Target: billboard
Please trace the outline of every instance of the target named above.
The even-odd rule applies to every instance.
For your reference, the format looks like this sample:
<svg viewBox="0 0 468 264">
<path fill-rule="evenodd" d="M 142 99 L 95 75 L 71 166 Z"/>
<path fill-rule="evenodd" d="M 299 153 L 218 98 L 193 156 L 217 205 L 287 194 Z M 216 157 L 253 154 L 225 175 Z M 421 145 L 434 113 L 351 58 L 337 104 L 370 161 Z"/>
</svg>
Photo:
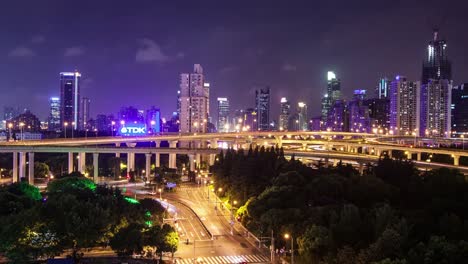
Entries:
<svg viewBox="0 0 468 264">
<path fill-rule="evenodd" d="M 146 128 L 145 124 L 131 124 L 123 126 L 122 126 L 119 130 L 121 136 L 143 136 L 147 134 Z"/>
</svg>

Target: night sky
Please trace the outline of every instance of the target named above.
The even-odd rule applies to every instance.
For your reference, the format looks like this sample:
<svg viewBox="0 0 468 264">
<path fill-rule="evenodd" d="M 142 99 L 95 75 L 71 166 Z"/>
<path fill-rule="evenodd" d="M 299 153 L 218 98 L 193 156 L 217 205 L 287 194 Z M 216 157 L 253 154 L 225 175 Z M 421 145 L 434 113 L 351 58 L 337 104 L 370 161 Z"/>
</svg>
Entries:
<svg viewBox="0 0 468 264">
<path fill-rule="evenodd" d="M 309 105 L 309 116 L 319 115 L 320 99 L 326 89 L 326 71 L 334 70 L 342 82 L 342 91 L 349 98 L 354 89 L 374 90 L 379 77 L 401 74 L 412 80 L 420 80 L 422 64 L 434 25 L 439 25 L 441 36 L 447 40 L 449 57 L 453 64 L 454 83 L 468 82 L 468 0 L 413 1 L 359 0 L 310 1 L 219 1 L 95 0 L 89 1 L 43 0 L 15 1 L 2 1 L 0 8 L 0 113 L 7 104 L 29 109 L 43 119 L 48 115 L 48 97 L 59 95 L 59 72 L 77 69 L 83 74 L 81 95 L 92 99 L 91 111 L 92 117 L 100 113 L 116 113 L 122 105 L 132 105 L 144 110 L 152 105 L 161 108 L 163 115 L 168 116 L 176 107 L 176 94 L 180 72 L 191 72 L 194 63 L 201 63 L 211 87 L 211 113 L 215 117 L 215 97 L 226 96 L 231 100 L 232 110 L 254 106 L 254 86 L 272 86 L 272 118 L 277 119 L 280 96 L 285 96 L 293 102 L 303 100 Z"/>
</svg>

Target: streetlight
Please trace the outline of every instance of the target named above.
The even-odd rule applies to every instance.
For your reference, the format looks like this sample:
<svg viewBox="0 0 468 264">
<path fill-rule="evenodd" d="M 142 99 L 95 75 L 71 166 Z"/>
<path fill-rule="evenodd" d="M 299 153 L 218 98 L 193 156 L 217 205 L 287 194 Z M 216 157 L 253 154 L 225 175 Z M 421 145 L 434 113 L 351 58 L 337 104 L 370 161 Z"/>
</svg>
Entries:
<svg viewBox="0 0 468 264">
<path fill-rule="evenodd" d="M 64 128 L 65 126 L 64 130 L 64 134 L 65 138 L 67 138 L 66 134 L 68 123 L 69 122 L 64 122 Z"/>
<path fill-rule="evenodd" d="M 22 141 L 23 139 L 23 128 L 25 124 L 22 122 L 19 123 L 19 124 L 21 131 L 21 137 L 20 137 Z"/>
<path fill-rule="evenodd" d="M 98 130 L 96 127 L 94 130 L 96 138 L 98 137 Z"/>
<path fill-rule="evenodd" d="M 158 190 L 160 196 L 160 200 L 162 200 L 162 190 L 160 187 Z"/>
<path fill-rule="evenodd" d="M 234 218 L 233 212 L 234 206 L 235 204 L 236 206 L 237 202 L 236 200 L 232 201 L 231 199 L 231 221 L 230 226 L 231 224 L 231 228 L 230 232 L 232 236 L 233 234 Z"/>
<path fill-rule="evenodd" d="M 284 236 L 284 237 L 287 241 L 290 237 L 291 239 L 291 264 L 294 264 L 294 241 L 293 236 L 287 233 Z"/>
</svg>

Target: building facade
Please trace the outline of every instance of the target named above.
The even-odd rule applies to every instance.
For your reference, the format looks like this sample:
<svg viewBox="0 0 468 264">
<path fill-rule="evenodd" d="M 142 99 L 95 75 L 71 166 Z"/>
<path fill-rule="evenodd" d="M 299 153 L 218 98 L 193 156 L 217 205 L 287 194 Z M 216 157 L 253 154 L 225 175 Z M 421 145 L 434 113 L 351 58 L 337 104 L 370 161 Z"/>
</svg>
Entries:
<svg viewBox="0 0 468 264">
<path fill-rule="evenodd" d="M 49 106 L 50 112 L 49 110 L 48 125 L 48 130 L 51 131 L 60 131 L 62 130 L 61 126 L 60 117 L 60 107 L 61 109 L 60 102 L 60 98 L 58 97 L 51 97 L 49 100 Z"/>
<path fill-rule="evenodd" d="M 467 83 L 456 86 L 454 86 L 452 90 L 451 113 L 452 114 L 451 119 L 452 132 L 459 135 L 468 133 L 468 83 Z"/>
<path fill-rule="evenodd" d="M 153 105 L 151 108 L 146 111 L 146 122 L 147 132 L 150 133 L 158 133 L 162 132 L 161 116 L 161 112 L 159 108 L 154 107 Z"/>
<path fill-rule="evenodd" d="M 223 97 L 218 97 L 217 100 L 217 110 L 218 115 L 217 120 L 217 124 L 216 122 L 218 132 L 229 132 L 230 130 L 229 118 L 230 114 L 230 108 L 229 101 L 227 98 Z"/>
<path fill-rule="evenodd" d="M 393 133 L 397 135 L 411 135 L 414 133 L 418 134 L 420 130 L 420 107 L 421 87 L 420 82 L 412 82 L 407 80 L 406 77 L 401 76 L 397 76 L 391 84 L 390 93 L 390 133 Z"/>
<path fill-rule="evenodd" d="M 90 107 L 91 101 L 89 98 L 85 97 L 84 97 L 82 98 L 81 99 L 80 116 L 80 120 L 79 122 L 80 126 L 80 130 L 85 130 L 87 126 L 87 123 L 90 119 Z"/>
<path fill-rule="evenodd" d="M 270 126 L 270 89 L 271 88 L 267 87 L 266 88 L 262 88 L 255 91 L 255 98 L 257 117 L 258 130 L 261 131 L 265 131 L 269 130 Z"/>
<path fill-rule="evenodd" d="M 76 131 L 80 126 L 80 88 L 80 84 L 81 74 L 76 71 L 74 72 L 61 72 L 60 75 L 60 103 L 61 101 L 60 120 L 61 124 L 59 125 L 63 128 L 67 125 Z"/>
<path fill-rule="evenodd" d="M 180 132 L 187 133 L 205 133 L 207 130 L 207 125 L 209 118 L 209 96 L 210 84 L 205 82 L 205 79 L 202 66 L 199 64 L 195 64 L 193 73 L 182 73 L 180 76 L 180 115 L 179 119 L 180 125 Z"/>
<path fill-rule="evenodd" d="M 308 120 L 307 109 L 307 105 L 303 102 L 299 102 L 298 105 L 298 123 L 299 129 L 297 130 L 306 131 L 308 130 Z"/>
<path fill-rule="evenodd" d="M 332 108 L 335 103 L 335 101 L 341 99 L 341 86 L 340 81 L 336 76 L 336 74 L 332 71 L 328 71 L 327 74 L 327 88 L 326 93 L 323 97 L 321 102 L 322 108 L 321 112 L 322 114 L 322 121 L 326 123 L 329 113 L 330 109 Z"/>
<path fill-rule="evenodd" d="M 376 95 L 378 99 L 382 99 L 390 97 L 389 96 L 389 91 L 391 83 L 391 82 L 392 81 L 385 77 L 380 79 L 378 85 L 376 89 Z"/>
<path fill-rule="evenodd" d="M 282 97 L 280 103 L 280 112 L 278 125 L 278 129 L 281 131 L 285 131 L 289 130 L 289 126 L 288 126 L 290 115 L 290 104 L 287 99 L 288 98 Z"/>
</svg>

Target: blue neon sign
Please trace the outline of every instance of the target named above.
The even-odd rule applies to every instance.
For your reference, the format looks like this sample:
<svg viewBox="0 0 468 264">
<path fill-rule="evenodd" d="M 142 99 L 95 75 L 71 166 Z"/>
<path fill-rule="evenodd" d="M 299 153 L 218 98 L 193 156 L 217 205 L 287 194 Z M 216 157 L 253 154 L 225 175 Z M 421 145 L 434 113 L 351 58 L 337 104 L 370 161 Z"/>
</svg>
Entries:
<svg viewBox="0 0 468 264">
<path fill-rule="evenodd" d="M 121 127 L 119 131 L 121 136 L 138 136 L 145 135 L 147 134 L 146 127 L 144 124 L 132 124 L 128 125 Z"/>
</svg>

